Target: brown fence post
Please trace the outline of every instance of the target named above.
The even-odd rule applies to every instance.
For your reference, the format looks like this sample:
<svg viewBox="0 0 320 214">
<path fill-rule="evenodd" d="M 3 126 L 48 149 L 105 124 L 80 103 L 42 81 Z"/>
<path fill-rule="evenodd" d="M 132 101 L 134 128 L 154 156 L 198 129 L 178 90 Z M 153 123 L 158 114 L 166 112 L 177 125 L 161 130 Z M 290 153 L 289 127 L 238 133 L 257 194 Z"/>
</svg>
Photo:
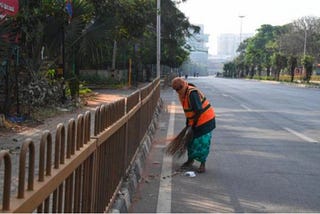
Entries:
<svg viewBox="0 0 320 214">
<path fill-rule="evenodd" d="M 72 172 L 65 182 L 65 188 L 64 213 L 70 213 L 72 210 L 73 193 L 74 189 L 74 172 Z M 67 142 L 67 147 L 66 158 L 68 159 L 72 158 L 71 157 L 75 152 L 75 137 L 76 133 L 75 124 L 75 120 L 72 118 L 71 118 L 68 123 Z"/>
<path fill-rule="evenodd" d="M 67 145 L 66 158 L 69 158 L 74 154 L 75 150 L 75 139 L 76 131 L 75 126 L 76 128 L 75 120 L 72 118 L 71 118 L 68 123 L 67 130 Z"/>
<path fill-rule="evenodd" d="M 44 131 L 40 142 L 39 155 L 39 180 L 34 181 L 35 150 L 33 142 L 29 139 L 23 144 L 20 155 L 18 197 L 10 197 L 11 187 L 11 170 L 12 166 L 9 151 L 0 151 L 0 162 L 5 161 L 5 165 L 2 209 L 0 212 L 71 212 L 103 212 L 109 209 L 114 201 L 127 173 L 139 150 L 142 139 L 146 132 L 160 96 L 159 80 L 154 82 L 136 92 L 124 99 L 105 105 L 97 107 L 94 116 L 94 132 L 91 132 L 91 115 L 88 110 L 85 115 L 79 114 L 77 120 L 70 119 L 67 128 L 61 123 L 57 126 L 54 152 L 52 146 L 52 134 L 48 131 Z M 25 178 L 25 172 L 28 167 L 28 179 Z M 29 161 L 25 160 L 29 153 Z M 29 186 L 25 189 L 26 182 Z"/>
<path fill-rule="evenodd" d="M 29 161 L 28 180 L 28 190 L 33 190 L 33 185 L 35 158 L 35 149 L 33 141 L 29 138 L 23 143 L 20 154 L 19 171 L 18 193 L 18 198 L 24 198 L 24 194 L 25 188 L 24 190 L 25 182 L 26 155 L 29 149 Z"/>
<path fill-rule="evenodd" d="M 94 112 L 94 136 L 98 135 L 98 134 L 100 131 L 100 124 L 99 120 L 100 116 L 100 107 L 96 107 L 95 111 Z"/>
<path fill-rule="evenodd" d="M 51 162 L 52 148 L 52 138 L 51 134 L 47 129 L 43 134 L 40 142 L 39 161 L 39 176 L 38 181 L 42 182 L 43 180 L 44 182 L 44 171 L 46 171 L 46 175 L 48 176 L 51 175 L 51 166 L 52 160 Z M 47 147 L 47 151 L 46 158 L 47 158 L 46 163 L 46 170 L 45 167 L 45 147 Z"/>
<path fill-rule="evenodd" d="M 4 161 L 4 166 L 5 164 L 4 171 L 4 178 L 3 191 L 2 210 L 5 211 L 9 211 L 10 209 L 10 197 L 11 179 L 11 168 L 12 170 L 11 158 L 9 152 L 5 150 L 1 150 L 3 151 L 0 151 L 0 166 L 3 159 Z"/>
<path fill-rule="evenodd" d="M 91 113 L 88 111 L 87 111 L 84 116 L 84 123 L 85 135 L 84 139 L 85 137 L 85 143 L 86 143 L 90 140 L 91 128 Z"/>
<path fill-rule="evenodd" d="M 61 123 L 60 122 L 57 126 L 56 132 L 55 143 L 55 151 L 54 158 L 55 156 L 54 163 L 54 167 L 55 169 L 59 169 L 59 165 L 64 163 L 65 147 L 65 128 L 63 124 Z"/>
</svg>

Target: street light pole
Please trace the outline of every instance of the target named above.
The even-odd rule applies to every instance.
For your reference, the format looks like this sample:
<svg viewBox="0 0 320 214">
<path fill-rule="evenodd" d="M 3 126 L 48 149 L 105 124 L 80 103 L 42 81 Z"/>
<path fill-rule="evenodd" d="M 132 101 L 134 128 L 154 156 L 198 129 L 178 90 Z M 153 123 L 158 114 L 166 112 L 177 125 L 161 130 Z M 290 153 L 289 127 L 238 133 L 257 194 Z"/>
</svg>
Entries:
<svg viewBox="0 0 320 214">
<path fill-rule="evenodd" d="M 242 15 L 239 15 L 240 21 L 240 39 L 239 42 L 240 40 L 239 46 L 241 44 L 242 40 L 242 19 L 246 16 Z"/>
<path fill-rule="evenodd" d="M 160 1 L 162 0 L 157 0 L 157 69 L 156 67 L 157 73 L 157 78 L 160 78 L 160 64 L 161 48 L 161 6 Z"/>
<path fill-rule="evenodd" d="M 304 44 L 303 55 L 303 59 L 305 63 L 306 52 L 307 35 L 307 25 L 305 20 L 303 20 L 304 24 Z M 304 62 L 303 64 L 303 68 L 302 72 L 303 74 L 306 73 L 305 68 L 305 64 Z"/>
<path fill-rule="evenodd" d="M 305 27 L 304 31 L 305 35 L 304 36 L 304 46 L 303 55 L 305 58 L 306 53 L 306 49 L 307 37 L 307 31 Z"/>
</svg>

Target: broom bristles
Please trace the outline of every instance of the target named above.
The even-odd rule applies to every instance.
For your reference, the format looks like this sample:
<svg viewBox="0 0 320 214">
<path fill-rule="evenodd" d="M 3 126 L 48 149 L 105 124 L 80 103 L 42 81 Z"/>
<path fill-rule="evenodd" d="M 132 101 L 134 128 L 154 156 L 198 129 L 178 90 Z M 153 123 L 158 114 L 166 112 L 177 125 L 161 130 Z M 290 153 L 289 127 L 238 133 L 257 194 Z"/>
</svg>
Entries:
<svg viewBox="0 0 320 214">
<path fill-rule="evenodd" d="M 171 142 L 167 145 L 166 150 L 166 154 L 172 156 L 176 156 L 180 158 L 187 150 L 188 145 L 189 143 L 193 138 L 193 131 L 191 127 L 190 126 L 186 126 Z"/>
</svg>

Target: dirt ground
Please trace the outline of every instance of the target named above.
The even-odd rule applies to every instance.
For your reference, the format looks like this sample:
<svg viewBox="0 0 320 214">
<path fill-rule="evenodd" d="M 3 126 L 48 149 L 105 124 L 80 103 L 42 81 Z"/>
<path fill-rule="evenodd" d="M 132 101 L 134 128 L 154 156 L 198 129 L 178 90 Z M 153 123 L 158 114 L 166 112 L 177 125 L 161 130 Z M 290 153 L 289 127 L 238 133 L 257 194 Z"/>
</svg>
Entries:
<svg viewBox="0 0 320 214">
<path fill-rule="evenodd" d="M 72 118 L 76 118 L 78 114 L 84 113 L 88 111 L 94 112 L 97 107 L 103 104 L 107 104 L 115 101 L 127 96 L 131 91 L 119 90 L 104 90 L 92 93 L 81 99 L 81 103 L 82 103 L 79 107 L 67 108 L 43 109 L 39 110 L 38 114 L 35 118 L 29 119 L 21 123 L 15 123 L 5 120 L 5 127 L 0 127 L 0 150 L 8 150 L 10 151 L 19 149 L 21 143 L 25 138 L 33 136 L 42 131 L 47 130 L 55 130 L 58 123 L 65 123 Z"/>
</svg>

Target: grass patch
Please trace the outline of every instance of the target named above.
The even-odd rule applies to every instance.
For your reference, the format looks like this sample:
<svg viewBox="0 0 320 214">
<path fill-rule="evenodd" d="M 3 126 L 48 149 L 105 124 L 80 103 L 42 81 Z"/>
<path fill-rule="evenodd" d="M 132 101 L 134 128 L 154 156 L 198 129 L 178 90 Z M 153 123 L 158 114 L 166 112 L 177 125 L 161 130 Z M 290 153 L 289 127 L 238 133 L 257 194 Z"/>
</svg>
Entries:
<svg viewBox="0 0 320 214">
<path fill-rule="evenodd" d="M 30 111 L 30 116 L 31 120 L 32 120 L 36 121 L 41 122 L 48 118 L 51 118 L 61 113 L 62 112 L 55 107 L 41 107 L 43 108 L 36 107 L 38 108 L 33 108 L 31 112 Z"/>
</svg>

